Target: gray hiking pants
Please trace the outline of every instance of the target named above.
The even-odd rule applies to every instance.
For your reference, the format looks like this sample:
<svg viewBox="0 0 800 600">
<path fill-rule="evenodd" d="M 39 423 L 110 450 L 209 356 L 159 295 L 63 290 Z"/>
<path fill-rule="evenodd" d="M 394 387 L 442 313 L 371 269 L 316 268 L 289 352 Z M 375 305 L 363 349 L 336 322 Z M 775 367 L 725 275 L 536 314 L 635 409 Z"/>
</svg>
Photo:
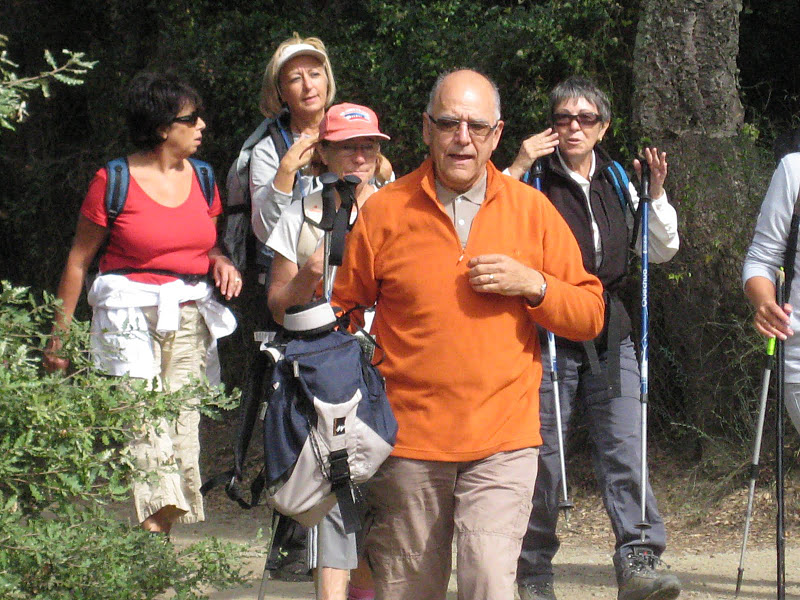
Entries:
<svg viewBox="0 0 800 600">
<path fill-rule="evenodd" d="M 641 444 L 641 415 L 639 371 L 633 344 L 628 336 L 620 345 L 620 378 L 621 398 L 608 398 L 605 375 L 593 375 L 583 349 L 558 346 L 557 352 L 562 423 L 565 433 L 574 402 L 584 402 L 586 409 L 590 434 L 594 444 L 594 464 L 605 507 L 611 521 L 618 551 L 624 547 L 646 545 L 658 556 L 663 552 L 666 542 L 665 529 L 649 484 L 647 488 L 647 519 L 652 527 L 646 531 L 646 542 L 642 545 L 639 530 L 635 526 L 641 519 L 640 494 Z M 540 392 L 541 432 L 543 444 L 540 448 L 538 471 L 533 499 L 533 506 L 518 563 L 517 582 L 525 585 L 537 581 L 553 581 L 552 560 L 560 545 L 556 532 L 559 509 L 561 483 L 555 410 L 546 336 L 541 335 L 543 376 Z M 605 372 L 609 352 L 599 352 L 600 365 Z"/>
</svg>

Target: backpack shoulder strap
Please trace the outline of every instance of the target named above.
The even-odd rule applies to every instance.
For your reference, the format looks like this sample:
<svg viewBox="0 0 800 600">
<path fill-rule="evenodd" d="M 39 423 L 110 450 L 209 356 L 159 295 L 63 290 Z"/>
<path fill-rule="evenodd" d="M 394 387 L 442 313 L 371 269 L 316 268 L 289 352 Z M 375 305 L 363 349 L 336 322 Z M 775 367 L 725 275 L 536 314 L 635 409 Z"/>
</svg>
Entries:
<svg viewBox="0 0 800 600">
<path fill-rule="evenodd" d="M 288 113 L 281 113 L 274 119 L 269 122 L 267 126 L 267 131 L 273 141 L 279 160 L 281 160 L 288 150 L 291 145 L 291 137 L 287 131 L 288 127 L 286 120 Z"/>
<path fill-rule="evenodd" d="M 625 171 L 619 162 L 615 161 L 611 161 L 605 170 L 608 179 L 614 188 L 619 200 L 624 213 L 629 213 L 634 214 L 629 189 L 629 179 Z"/>
<path fill-rule="evenodd" d="M 618 161 L 612 161 L 604 168 L 603 172 L 607 179 L 612 185 L 619 200 L 630 236 L 629 244 L 632 255 L 638 238 L 641 219 L 641 211 L 643 204 L 640 202 L 638 210 L 634 210 L 630 194 L 629 187 L 630 181 L 626 172 Z"/>
<path fill-rule="evenodd" d="M 130 179 L 130 173 L 126 156 L 110 160 L 105 166 L 107 174 L 107 179 L 104 204 L 107 217 L 107 228 L 111 228 L 118 216 L 123 210 L 127 197 Z"/>
<path fill-rule="evenodd" d="M 793 212 L 791 218 L 790 227 L 784 256 L 783 267 L 785 274 L 785 294 L 788 301 L 790 293 L 792 282 L 795 275 L 795 258 L 797 250 L 798 235 L 800 230 L 800 189 L 795 201 Z"/>
<path fill-rule="evenodd" d="M 215 181 L 213 169 L 209 163 L 195 158 L 188 158 L 200 183 L 203 194 L 209 207 L 213 205 L 214 197 Z"/>
</svg>

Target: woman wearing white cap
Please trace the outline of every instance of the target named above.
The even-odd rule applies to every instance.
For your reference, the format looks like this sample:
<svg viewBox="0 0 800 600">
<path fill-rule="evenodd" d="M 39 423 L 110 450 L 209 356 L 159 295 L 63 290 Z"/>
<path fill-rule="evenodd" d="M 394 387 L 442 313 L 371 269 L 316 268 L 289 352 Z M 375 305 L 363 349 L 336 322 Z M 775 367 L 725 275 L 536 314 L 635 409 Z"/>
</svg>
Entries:
<svg viewBox="0 0 800 600">
<path fill-rule="evenodd" d="M 292 203 L 283 213 L 267 244 L 275 252 L 268 298 L 269 307 L 275 320 L 282 323 L 286 307 L 311 302 L 322 278 L 323 264 L 322 231 L 309 223 L 304 217 L 312 207 L 321 206 L 321 191 L 316 191 L 303 202 Z M 372 182 L 379 164 L 380 142 L 390 138 L 380 131 L 377 116 L 369 107 L 346 103 L 332 106 L 327 112 L 320 124 L 317 148 L 321 160 L 329 171 L 339 176 L 354 175 L 362 181 L 356 188 L 356 203 L 360 207 L 376 190 Z M 344 600 L 347 588 L 348 569 L 354 569 L 358 563 L 355 534 L 345 534 L 337 505 L 318 527 L 317 543 L 318 589 L 318 597 L 328 600 Z M 371 590 L 362 589 L 370 584 L 355 573 L 347 597 L 351 599 L 372 598 Z"/>
<path fill-rule="evenodd" d="M 336 87 L 329 59 L 323 42 L 315 36 L 303 39 L 296 34 L 280 44 L 267 65 L 263 78 L 259 105 L 262 113 L 268 118 L 274 119 L 289 150 L 280 158 L 273 139 L 268 135 L 253 148 L 250 166 L 250 188 L 252 203 L 252 224 L 254 233 L 261 242 L 265 243 L 283 211 L 293 200 L 305 196 L 319 186 L 311 176 L 300 171 L 309 164 L 318 135 L 318 128 L 327 107 L 332 104 Z"/>
<path fill-rule="evenodd" d="M 271 133 L 266 134 L 252 149 L 249 171 L 249 188 L 252 203 L 251 225 L 260 247 L 265 244 L 285 208 L 293 202 L 321 187 L 316 178 L 304 173 L 313 153 L 319 124 L 335 95 L 336 87 L 325 45 L 316 37 L 300 38 L 296 33 L 278 46 L 265 69 L 260 94 L 259 107 L 263 115 L 276 124 L 281 140 L 288 149 L 282 158 Z M 281 519 L 268 563 L 274 577 L 288 581 L 303 581 L 309 579 L 306 555 L 306 529 L 289 518 Z M 260 269 L 257 282 L 249 279 L 254 275 L 248 270 L 245 276 L 255 296 L 247 306 L 257 327 L 275 328 L 269 321 L 265 286 L 269 286 L 271 251 L 264 253 L 259 250 L 257 259 Z"/>
</svg>

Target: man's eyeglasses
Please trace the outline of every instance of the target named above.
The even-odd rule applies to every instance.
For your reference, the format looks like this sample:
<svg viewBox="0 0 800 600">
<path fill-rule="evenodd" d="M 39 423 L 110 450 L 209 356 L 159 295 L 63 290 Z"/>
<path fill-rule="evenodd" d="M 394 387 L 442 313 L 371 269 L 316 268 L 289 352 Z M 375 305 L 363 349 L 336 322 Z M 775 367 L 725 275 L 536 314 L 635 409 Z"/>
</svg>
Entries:
<svg viewBox="0 0 800 600">
<path fill-rule="evenodd" d="M 592 127 L 602 120 L 599 114 L 591 112 L 583 112 L 575 115 L 567 113 L 555 113 L 552 117 L 553 122 L 556 126 L 565 127 L 570 126 L 573 120 L 577 121 L 581 127 Z"/>
<path fill-rule="evenodd" d="M 200 111 L 196 110 L 189 114 L 181 116 L 177 116 L 172 119 L 172 123 L 179 123 L 184 124 L 190 126 L 196 126 L 197 122 L 200 117 Z"/>
<path fill-rule="evenodd" d="M 443 133 L 451 134 L 456 132 L 459 128 L 462 122 L 466 122 L 470 136 L 486 137 L 497 128 L 498 124 L 490 125 L 488 123 L 479 121 L 465 121 L 449 117 L 435 118 L 426 112 L 427 118 L 435 125 L 437 129 Z"/>
</svg>

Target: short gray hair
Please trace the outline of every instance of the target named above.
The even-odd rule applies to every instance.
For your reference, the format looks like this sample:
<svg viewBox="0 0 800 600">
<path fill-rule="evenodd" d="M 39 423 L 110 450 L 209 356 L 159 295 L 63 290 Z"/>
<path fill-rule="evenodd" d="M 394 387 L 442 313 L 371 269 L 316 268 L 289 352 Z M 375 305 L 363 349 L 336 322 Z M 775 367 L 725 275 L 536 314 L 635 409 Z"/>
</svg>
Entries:
<svg viewBox="0 0 800 600">
<path fill-rule="evenodd" d="M 462 71 L 471 71 L 483 77 L 490 85 L 493 92 L 495 107 L 495 117 L 496 121 L 501 120 L 501 103 L 499 90 L 495 82 L 487 75 L 473 68 L 458 68 L 445 72 L 441 73 L 437 78 L 430 92 L 426 112 L 430 115 L 432 115 L 434 104 L 445 78 L 454 73 Z"/>
<path fill-rule="evenodd" d="M 556 85 L 550 93 L 550 107 L 551 115 L 555 113 L 556 108 L 565 101 L 582 97 L 596 106 L 602 122 L 606 123 L 610 121 L 611 117 L 611 106 L 607 95 L 601 90 L 597 86 L 594 82 L 587 78 L 578 76 L 572 76 Z"/>
</svg>

